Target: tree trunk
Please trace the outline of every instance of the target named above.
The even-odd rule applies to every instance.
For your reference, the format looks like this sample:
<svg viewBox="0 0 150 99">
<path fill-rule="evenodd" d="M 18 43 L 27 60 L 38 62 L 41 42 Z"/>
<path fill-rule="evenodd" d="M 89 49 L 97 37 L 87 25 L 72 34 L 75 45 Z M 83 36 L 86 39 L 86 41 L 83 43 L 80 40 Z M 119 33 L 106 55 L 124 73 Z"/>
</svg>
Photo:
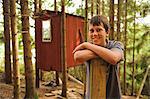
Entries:
<svg viewBox="0 0 150 99">
<path fill-rule="evenodd" d="M 124 18 L 125 22 L 124 25 L 125 23 L 124 30 L 124 92 L 122 93 L 126 94 L 126 53 L 127 49 L 126 51 L 127 47 L 126 49 L 127 45 L 127 0 L 125 2 L 125 17 L 124 15 L 125 19 Z"/>
<path fill-rule="evenodd" d="M 29 12 L 28 5 L 28 0 L 22 0 L 20 1 L 21 5 L 21 9 L 22 23 L 22 34 L 23 38 L 24 54 L 24 58 L 25 68 L 25 72 L 26 88 L 25 99 L 27 98 L 28 99 L 34 99 L 35 95 L 35 91 L 34 76 L 33 71 L 32 58 L 31 47 L 31 43 L 29 29 L 29 14 L 28 10 Z"/>
<path fill-rule="evenodd" d="M 105 15 L 105 1 L 103 0 L 101 1 L 102 5 L 102 14 Z"/>
<path fill-rule="evenodd" d="M 120 6 L 121 6 L 120 3 L 121 0 L 118 0 L 118 7 L 117 12 L 118 10 L 117 15 L 117 39 L 119 42 L 121 37 L 120 32 L 120 9 L 121 11 Z"/>
<path fill-rule="evenodd" d="M 12 44 L 13 58 L 13 76 L 14 82 L 13 80 L 14 86 L 14 99 L 20 99 L 20 89 L 19 91 L 20 87 L 20 80 L 19 65 L 18 50 L 18 39 L 17 30 L 16 30 L 17 28 L 16 21 L 17 23 L 16 18 L 16 4 L 15 6 L 16 0 L 10 0 L 10 6 L 11 20 L 11 25 L 12 39 Z"/>
<path fill-rule="evenodd" d="M 86 41 L 87 41 L 87 37 L 88 29 L 88 0 L 85 0 L 85 20 L 84 18 L 85 22 L 85 28 L 84 26 L 85 30 L 84 28 L 85 36 L 84 34 L 85 40 Z"/>
<path fill-rule="evenodd" d="M 10 44 L 10 15 L 9 17 L 10 13 L 9 4 L 9 0 L 3 0 L 3 8 L 4 22 L 4 35 L 5 41 L 4 39 L 5 45 L 5 82 L 8 84 L 12 83 L 12 79 L 11 64 L 11 59 Z"/>
<path fill-rule="evenodd" d="M 63 97 L 67 97 L 67 69 L 65 61 L 66 57 L 65 55 L 66 53 L 65 54 L 66 49 L 65 51 L 66 44 L 65 46 L 66 42 L 66 21 L 65 6 L 65 0 L 61 0 L 62 4 L 62 15 L 61 20 L 62 18 L 61 23 L 61 28 L 62 26 L 61 30 L 62 28 L 61 33 L 61 46 L 64 46 L 62 47 L 61 48 L 61 62 L 63 77 L 62 84 L 63 82 L 62 89 L 62 95 Z"/>
<path fill-rule="evenodd" d="M 100 5 L 100 0 L 96 0 L 96 14 L 99 15 L 100 13 L 100 8 L 99 3 Z"/>
<path fill-rule="evenodd" d="M 36 55 L 36 60 L 35 64 L 36 76 L 36 88 L 39 88 L 40 82 L 39 83 L 40 77 L 38 76 L 40 76 L 39 72 L 40 72 L 37 62 L 37 52 Z M 34 0 L 34 4 L 35 10 L 34 8 L 35 14 L 39 12 L 39 6 L 40 8 L 39 1 L 41 0 Z M 35 26 L 37 26 L 38 22 L 37 24 L 37 19 L 35 19 Z M 38 37 L 36 36 L 37 34 L 37 30 L 35 28 L 35 37 Z M 37 43 L 35 43 L 35 48 L 37 51 Z"/>
<path fill-rule="evenodd" d="M 93 16 L 94 10 L 93 9 L 94 5 L 94 1 L 92 0 L 91 1 L 91 18 Z"/>
<path fill-rule="evenodd" d="M 42 7 L 42 0 L 39 0 L 39 10 L 41 13 Z"/>
<path fill-rule="evenodd" d="M 84 40 L 82 39 L 81 41 L 85 42 L 83 41 L 87 41 L 88 25 L 88 0 L 85 0 L 85 18 L 84 21 L 85 21 L 84 25 L 85 23 L 84 28 L 84 32 L 85 36 L 84 34 Z M 83 68 L 83 77 L 84 81 L 83 79 L 84 83 L 84 96 L 85 98 L 86 90 L 86 69 L 87 67 L 86 66 L 82 66 Z M 86 64 L 86 63 L 87 62 L 83 63 Z M 81 43 L 82 43 L 83 42 L 81 42 Z"/>
<path fill-rule="evenodd" d="M 135 31 L 136 33 L 135 29 L 136 25 L 135 22 L 136 18 L 136 14 L 135 9 L 134 10 L 134 28 L 133 41 L 133 54 L 132 67 L 132 90 L 131 95 L 134 95 L 134 89 L 135 85 L 134 82 L 135 80 L 134 81 L 135 77 L 135 61 L 134 63 L 135 59 Z M 136 7 L 136 0 L 134 3 L 134 8 Z"/>
<path fill-rule="evenodd" d="M 54 11 L 57 12 L 57 4 L 56 0 L 54 0 Z"/>
<path fill-rule="evenodd" d="M 96 10 L 98 16 L 99 15 L 102 13 L 101 5 L 102 7 L 101 2 L 101 0 L 97 0 L 96 3 L 96 8 L 97 6 Z"/>
<path fill-rule="evenodd" d="M 110 29 L 110 39 L 113 40 L 114 40 L 114 0 L 110 0 L 110 13 L 109 17 Z"/>
<path fill-rule="evenodd" d="M 121 6 L 120 3 L 121 0 L 118 0 L 118 3 L 117 8 L 118 6 L 117 13 L 117 39 L 119 42 L 121 38 L 120 31 L 120 9 L 121 11 L 120 6 Z M 120 65 L 119 67 L 119 79 L 120 77 Z"/>
<path fill-rule="evenodd" d="M 59 72 L 55 71 L 56 84 L 58 87 L 59 83 Z M 54 10 L 57 14 L 57 4 L 56 0 L 54 0 Z"/>
</svg>

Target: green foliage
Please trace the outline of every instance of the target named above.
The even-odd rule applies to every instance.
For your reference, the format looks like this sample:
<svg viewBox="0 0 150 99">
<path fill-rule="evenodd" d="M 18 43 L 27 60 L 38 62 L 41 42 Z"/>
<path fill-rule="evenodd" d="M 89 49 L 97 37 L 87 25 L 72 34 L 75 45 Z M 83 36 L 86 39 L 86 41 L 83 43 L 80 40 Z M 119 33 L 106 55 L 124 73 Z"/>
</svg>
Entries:
<svg viewBox="0 0 150 99">
<path fill-rule="evenodd" d="M 4 72 L 4 44 L 0 42 L 0 72 Z"/>
<path fill-rule="evenodd" d="M 150 11 L 150 8 L 148 8 L 146 7 L 150 5 L 150 2 L 145 0 L 146 1 L 140 0 L 136 1 L 136 5 L 134 5 L 135 1 L 131 0 L 128 0 L 127 9 L 128 9 L 127 14 L 127 48 L 126 63 L 127 61 L 126 70 L 126 75 L 127 89 L 127 93 L 131 93 L 132 80 L 133 72 L 132 74 L 133 62 L 133 48 L 134 48 L 134 68 L 135 72 L 134 77 L 135 90 L 133 91 L 137 92 L 139 89 L 144 76 L 145 71 L 147 67 L 150 63 L 150 44 L 149 45 L 150 39 L 150 25 L 144 23 L 143 18 L 147 16 L 148 11 Z M 123 85 L 123 65 L 122 63 L 121 70 L 121 85 Z M 133 47 L 133 42 L 134 42 L 133 38 L 135 32 L 135 46 Z M 147 11 L 145 15 L 143 15 L 143 11 L 147 10 L 145 11 Z M 134 14 L 136 14 L 136 18 L 135 21 L 134 20 Z M 121 22 L 124 21 L 121 17 Z M 122 42 L 124 39 L 122 35 L 122 37 Z M 134 22 L 135 22 L 135 28 L 134 26 Z M 125 27 L 121 27 L 123 28 Z M 122 30 L 124 29 L 120 29 Z M 122 34 L 123 36 L 123 33 Z"/>
<path fill-rule="evenodd" d="M 73 75 L 75 78 L 83 82 L 84 78 L 84 75 L 85 71 L 84 73 L 85 67 L 85 65 L 79 65 L 81 66 L 72 67 L 74 68 L 69 68 L 69 74 Z"/>
</svg>

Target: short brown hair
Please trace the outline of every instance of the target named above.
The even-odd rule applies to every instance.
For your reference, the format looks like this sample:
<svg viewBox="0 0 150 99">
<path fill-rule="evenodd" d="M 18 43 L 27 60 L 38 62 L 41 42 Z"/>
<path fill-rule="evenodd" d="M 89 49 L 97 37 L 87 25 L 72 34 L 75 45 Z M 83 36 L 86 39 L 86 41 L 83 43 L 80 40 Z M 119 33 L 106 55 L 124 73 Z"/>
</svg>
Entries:
<svg viewBox="0 0 150 99">
<path fill-rule="evenodd" d="M 109 29 L 110 28 L 108 19 L 106 19 L 108 18 L 102 15 L 98 15 L 93 17 L 92 17 L 90 21 L 90 25 L 91 23 L 94 27 L 95 26 L 103 25 L 106 31 L 106 33 Z"/>
</svg>

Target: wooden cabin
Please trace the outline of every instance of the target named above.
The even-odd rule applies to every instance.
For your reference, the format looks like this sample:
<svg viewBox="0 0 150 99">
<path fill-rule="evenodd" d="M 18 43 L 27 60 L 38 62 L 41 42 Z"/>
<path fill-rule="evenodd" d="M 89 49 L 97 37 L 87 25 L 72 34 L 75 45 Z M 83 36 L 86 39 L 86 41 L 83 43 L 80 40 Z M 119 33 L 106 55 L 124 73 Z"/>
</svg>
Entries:
<svg viewBox="0 0 150 99">
<path fill-rule="evenodd" d="M 39 15 L 36 19 L 36 31 L 35 37 L 36 53 L 36 62 L 37 68 L 46 71 L 62 71 L 61 60 L 61 54 L 62 56 L 61 47 L 61 40 L 64 39 L 66 40 L 64 41 L 65 49 L 64 47 L 65 53 L 65 63 L 68 68 L 71 67 L 79 65 L 74 62 L 72 51 L 80 42 L 81 38 L 85 37 L 84 36 L 84 19 L 83 17 L 69 14 L 66 14 L 66 33 L 64 38 L 61 37 L 61 13 L 59 12 L 50 11 L 46 10 L 39 14 Z"/>
</svg>

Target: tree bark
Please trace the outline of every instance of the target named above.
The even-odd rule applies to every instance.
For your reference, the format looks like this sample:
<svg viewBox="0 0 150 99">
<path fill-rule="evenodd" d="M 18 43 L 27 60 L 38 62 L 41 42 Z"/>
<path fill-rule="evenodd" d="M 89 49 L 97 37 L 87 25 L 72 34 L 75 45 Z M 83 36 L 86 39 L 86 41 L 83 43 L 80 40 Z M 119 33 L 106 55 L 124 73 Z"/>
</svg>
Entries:
<svg viewBox="0 0 150 99">
<path fill-rule="evenodd" d="M 56 0 L 54 0 L 54 11 L 57 12 L 57 4 Z"/>
<path fill-rule="evenodd" d="M 124 92 L 122 93 L 126 94 L 126 53 L 127 49 L 126 51 L 127 47 L 127 0 L 125 2 L 125 16 L 123 17 L 125 17 L 124 21 L 125 19 L 124 23 L 125 21 L 124 26 L 125 24 L 124 29 Z"/>
<path fill-rule="evenodd" d="M 59 84 L 59 72 L 55 71 L 56 83 L 57 87 Z M 57 14 L 57 4 L 56 0 L 54 0 L 54 10 Z"/>
<path fill-rule="evenodd" d="M 3 8 L 4 22 L 4 35 L 5 41 L 4 39 L 5 45 L 5 82 L 8 84 L 12 83 L 12 79 L 11 64 L 11 59 L 10 44 L 10 11 L 9 4 L 9 0 L 3 0 Z"/>
<path fill-rule="evenodd" d="M 40 84 L 40 81 L 39 83 L 40 77 L 39 78 L 40 74 L 39 72 L 40 72 L 37 61 L 37 52 L 36 55 L 36 59 L 35 63 L 36 77 L 36 88 L 39 88 Z M 34 8 L 35 14 L 39 12 L 39 9 L 40 5 L 39 4 L 40 0 L 34 0 L 34 6 L 35 10 Z M 37 20 L 36 18 L 35 20 L 35 26 L 37 26 L 38 25 Z M 37 34 L 37 30 L 35 28 L 35 37 L 38 37 L 36 36 Z M 35 48 L 37 51 L 37 43 L 35 43 Z"/>
<path fill-rule="evenodd" d="M 80 40 L 82 41 L 84 41 L 82 42 L 80 43 L 82 43 L 85 41 L 87 41 L 88 25 L 88 0 L 85 0 L 85 17 L 84 22 L 85 20 L 84 27 L 84 39 Z M 86 85 L 87 87 L 86 82 L 86 68 L 89 68 L 85 66 L 86 67 L 82 66 L 83 68 L 83 74 L 84 88 L 84 98 L 86 95 Z M 83 63 L 86 64 L 86 63 L 87 62 Z M 81 36 L 81 38 L 82 38 L 82 37 Z"/>
<path fill-rule="evenodd" d="M 31 43 L 29 29 L 29 14 L 28 9 L 29 11 L 28 6 L 28 0 L 22 0 L 20 1 L 21 5 L 21 10 L 22 26 L 22 34 L 23 38 L 24 54 L 24 58 L 25 68 L 25 72 L 26 88 L 25 99 L 27 98 L 28 99 L 34 99 L 35 95 L 35 89 L 34 76 L 33 71 L 32 58 L 31 47 Z"/>
<path fill-rule="evenodd" d="M 135 29 L 136 29 L 135 19 L 136 20 L 136 12 L 134 10 L 133 59 L 132 59 L 132 92 L 131 92 L 131 95 L 134 95 L 134 88 L 135 88 L 135 83 L 134 83 L 135 80 L 134 79 L 135 79 L 135 35 L 136 33 L 135 32 L 136 32 Z M 134 2 L 134 8 L 136 7 L 136 1 Z M 134 9 L 135 10 L 135 9 Z"/>
<path fill-rule="evenodd" d="M 100 5 L 100 0 L 96 0 L 96 14 L 99 15 L 100 13 L 100 8 L 99 3 Z"/>
<path fill-rule="evenodd" d="M 102 5 L 102 14 L 105 15 L 105 1 L 103 0 L 101 1 Z"/>
<path fill-rule="evenodd" d="M 11 20 L 11 25 L 12 39 L 12 44 L 13 58 L 13 75 L 14 83 L 13 81 L 14 85 L 14 99 L 20 99 L 20 80 L 19 65 L 18 50 L 18 41 L 17 28 L 16 21 L 17 23 L 16 18 L 16 4 L 15 6 L 16 0 L 10 0 L 10 6 Z"/>
<path fill-rule="evenodd" d="M 84 26 L 85 30 L 84 28 L 85 36 L 84 34 L 85 40 L 86 41 L 87 41 L 87 37 L 88 29 L 88 0 L 85 0 L 85 20 L 84 18 L 85 22 L 85 28 Z"/>
<path fill-rule="evenodd" d="M 114 40 L 114 0 L 110 0 L 110 13 L 109 17 L 110 29 L 110 39 L 113 40 Z"/>
<path fill-rule="evenodd" d="M 102 8 L 101 10 L 102 7 L 101 0 L 97 0 L 96 3 L 96 8 L 97 6 L 96 11 L 97 15 L 103 14 L 102 13 Z"/>
<path fill-rule="evenodd" d="M 121 0 L 118 0 L 118 4 L 117 15 L 117 39 L 119 42 L 121 38 L 120 29 L 120 11 L 121 9 L 120 8 L 121 4 L 120 6 Z"/>
<path fill-rule="evenodd" d="M 92 0 L 91 1 L 91 17 L 92 17 L 94 13 L 94 8 L 93 10 L 94 5 L 94 1 Z"/>
<path fill-rule="evenodd" d="M 61 50 L 61 62 L 63 77 L 62 84 L 63 82 L 62 89 L 62 95 L 63 97 L 67 97 L 67 69 L 65 61 L 66 57 L 65 53 L 66 55 L 65 51 L 66 43 L 66 21 L 65 6 L 65 0 L 61 0 L 62 6 L 62 15 L 61 20 L 62 18 L 61 23 L 61 30 L 62 28 L 61 33 L 61 47 L 62 45 Z"/>
</svg>

